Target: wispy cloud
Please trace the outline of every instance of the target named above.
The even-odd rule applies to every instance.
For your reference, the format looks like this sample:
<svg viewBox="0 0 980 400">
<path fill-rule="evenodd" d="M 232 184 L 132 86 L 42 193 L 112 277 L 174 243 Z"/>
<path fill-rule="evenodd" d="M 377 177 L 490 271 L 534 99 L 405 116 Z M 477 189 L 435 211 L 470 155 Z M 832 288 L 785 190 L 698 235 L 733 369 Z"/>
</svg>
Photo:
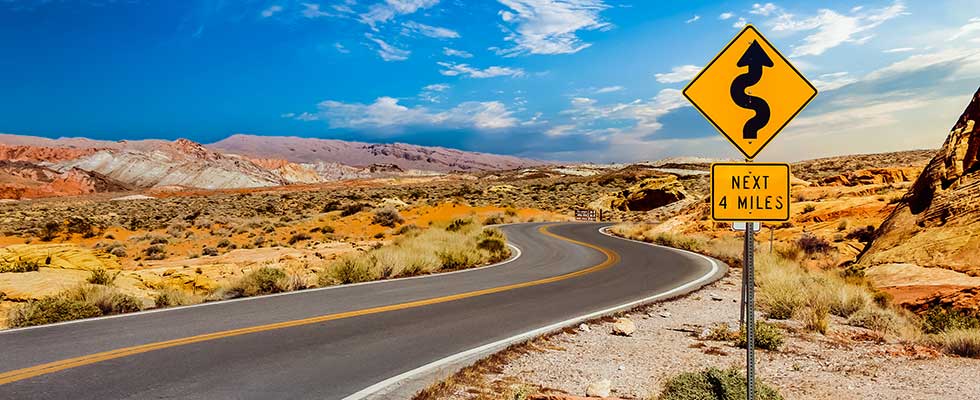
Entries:
<svg viewBox="0 0 980 400">
<path fill-rule="evenodd" d="M 686 20 L 685 21 L 686 24 L 689 24 L 698 21 L 701 17 L 698 15 L 694 15 L 694 16 Z"/>
<path fill-rule="evenodd" d="M 402 61 L 407 59 L 411 53 L 410 51 L 398 48 L 369 33 L 364 36 L 377 45 L 377 54 L 385 61 Z"/>
<path fill-rule="evenodd" d="M 504 40 L 515 43 L 512 47 L 498 50 L 499 54 L 509 57 L 526 54 L 564 54 L 575 53 L 589 47 L 590 43 L 583 42 L 576 34 L 581 30 L 608 29 L 611 25 L 600 18 L 600 13 L 609 7 L 601 0 L 499 0 L 507 9 L 498 13 L 506 25 L 515 27 L 508 30 Z"/>
<path fill-rule="evenodd" d="M 348 49 L 342 44 L 336 41 L 333 45 L 334 47 L 339 53 L 346 54 L 350 53 L 350 50 Z"/>
<path fill-rule="evenodd" d="M 304 7 L 302 14 L 304 17 L 313 19 L 314 18 L 333 16 L 328 12 L 321 10 L 320 4 L 312 3 L 301 3 Z"/>
<path fill-rule="evenodd" d="M 452 127 L 466 127 L 484 130 L 492 130 L 513 127 L 520 122 L 504 104 L 496 101 L 480 102 L 473 101 L 461 103 L 455 107 L 441 111 L 435 111 L 421 106 L 409 107 L 399 104 L 399 100 L 391 97 L 379 97 L 372 104 L 351 103 L 329 100 L 318 103 L 318 112 L 300 114 L 297 118 L 308 115 L 308 120 L 325 120 L 333 128 L 380 129 L 395 129 L 413 126 Z"/>
<path fill-rule="evenodd" d="M 775 12 L 778 8 L 772 3 L 768 3 L 762 4 L 756 3 L 752 5 L 752 9 L 749 12 L 752 14 L 764 16 L 768 16 Z"/>
<path fill-rule="evenodd" d="M 906 8 L 902 2 L 896 2 L 889 6 L 867 12 L 862 9 L 853 9 L 847 14 L 842 14 L 829 9 L 820 9 L 815 16 L 800 18 L 777 9 L 771 11 L 779 14 L 769 23 L 773 31 L 794 32 L 812 32 L 799 44 L 794 46 L 791 57 L 814 55 L 820 55 L 828 50 L 845 43 L 863 44 L 874 36 L 870 31 L 887 21 L 906 14 Z"/>
<path fill-rule="evenodd" d="M 468 52 L 447 47 L 443 47 L 443 54 L 447 56 L 465 58 L 471 58 L 474 56 Z"/>
<path fill-rule="evenodd" d="M 624 89 L 624 87 L 620 86 L 606 86 L 608 87 L 603 87 L 596 90 L 595 93 L 598 94 L 610 93 L 620 91 Z"/>
<path fill-rule="evenodd" d="M 398 15 L 405 15 L 414 13 L 419 10 L 431 7 L 439 3 L 439 0 L 387 0 L 383 3 L 378 3 L 371 6 L 368 11 L 360 15 L 360 21 L 368 25 L 373 29 L 377 29 L 377 25 L 385 23 L 393 19 Z"/>
<path fill-rule="evenodd" d="M 831 73 L 819 75 L 817 78 L 812 80 L 812 83 L 817 87 L 820 92 L 826 92 L 838 89 L 847 85 L 858 82 L 858 79 L 851 76 L 846 72 L 837 72 L 835 73 Z"/>
<path fill-rule="evenodd" d="M 433 38 L 448 39 L 459 38 L 460 36 L 457 32 L 446 28 L 431 26 L 413 21 L 409 21 L 402 24 L 406 33 L 418 33 Z"/>
<path fill-rule="evenodd" d="M 656 73 L 655 76 L 656 80 L 661 83 L 674 83 L 690 81 L 692 79 L 700 72 L 701 67 L 693 65 L 683 65 L 681 66 L 677 66 L 672 68 L 671 72 L 663 73 Z"/>
<path fill-rule="evenodd" d="M 915 48 L 909 47 L 901 47 L 897 48 L 893 48 L 882 51 L 885 53 L 897 53 L 908 52 L 916 50 Z"/>
<path fill-rule="evenodd" d="M 953 41 L 958 40 L 962 38 L 972 36 L 980 32 L 980 17 L 974 17 L 969 20 L 968 23 L 960 27 L 958 31 L 953 35 L 948 38 L 947 41 Z"/>
<path fill-rule="evenodd" d="M 260 14 L 263 18 L 267 18 L 272 16 L 282 11 L 283 7 L 279 5 L 272 5 L 267 8 L 263 10 Z"/>
<path fill-rule="evenodd" d="M 431 84 L 423 87 L 418 97 L 423 100 L 428 102 L 437 103 L 441 102 L 445 99 L 444 93 L 451 88 L 451 85 L 443 83 L 437 84 Z"/>
<path fill-rule="evenodd" d="M 470 67 L 468 64 L 461 64 L 445 62 L 438 62 L 437 64 L 445 68 L 439 72 L 446 76 L 463 76 L 471 78 L 488 78 L 504 76 L 520 77 L 525 74 L 524 70 L 520 68 L 514 68 L 497 66 L 493 66 L 483 69 Z"/>
<path fill-rule="evenodd" d="M 725 13 L 721 13 L 718 18 L 721 20 L 727 20 L 733 17 L 734 17 L 734 13 L 730 12 L 723 12 Z"/>
<path fill-rule="evenodd" d="M 739 17 L 737 21 L 732 24 L 732 27 L 738 29 L 745 27 L 747 25 L 747 21 L 744 17 Z"/>
</svg>

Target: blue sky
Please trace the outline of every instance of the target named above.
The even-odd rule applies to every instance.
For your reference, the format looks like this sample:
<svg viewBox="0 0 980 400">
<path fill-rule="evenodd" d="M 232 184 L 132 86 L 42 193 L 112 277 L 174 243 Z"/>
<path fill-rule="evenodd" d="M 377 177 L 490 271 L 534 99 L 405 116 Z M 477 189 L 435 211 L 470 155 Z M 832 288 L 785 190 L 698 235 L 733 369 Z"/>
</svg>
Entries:
<svg viewBox="0 0 980 400">
<path fill-rule="evenodd" d="M 738 153 L 680 96 L 680 89 L 747 23 L 752 23 L 820 89 L 821 93 L 763 152 L 759 160 L 796 160 L 831 155 L 938 147 L 980 82 L 980 14 L 975 0 L 914 2 L 888 1 L 752 2 L 581 0 L 329 0 L 181 0 L 0 0 L 0 132 L 54 137 L 79 136 L 103 139 L 186 138 L 207 143 L 235 133 L 303 136 L 381 142 L 405 142 L 568 161 L 634 161 L 674 156 L 737 157 Z"/>
</svg>

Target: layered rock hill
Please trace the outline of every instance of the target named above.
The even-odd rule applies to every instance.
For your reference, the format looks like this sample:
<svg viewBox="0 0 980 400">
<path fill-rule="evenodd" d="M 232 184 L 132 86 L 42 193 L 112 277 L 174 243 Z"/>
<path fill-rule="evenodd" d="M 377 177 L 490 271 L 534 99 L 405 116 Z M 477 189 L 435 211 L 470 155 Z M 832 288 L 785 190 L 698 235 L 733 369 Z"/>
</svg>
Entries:
<svg viewBox="0 0 980 400">
<path fill-rule="evenodd" d="M 104 192 L 114 192 L 132 190 L 129 186 L 98 173 L 74 168 L 61 172 L 45 167 L 36 165 L 29 162 L 0 160 L 0 199 L 13 199 L 79 195 Z"/>
<path fill-rule="evenodd" d="M 398 143 L 390 144 L 376 144 L 335 140 L 292 137 L 260 136 L 237 134 L 206 146 L 212 150 L 256 158 L 269 158 L 282 159 L 297 163 L 311 163 L 322 162 L 364 167 L 374 164 L 393 164 L 404 170 L 416 170 L 441 172 L 462 171 L 486 171 L 514 169 L 544 164 L 542 162 L 510 156 L 462 151 L 440 147 L 430 147 Z"/>
<path fill-rule="evenodd" d="M 937 267 L 949 269 L 980 277 L 980 91 L 978 91 L 951 131 L 944 144 L 931 160 L 895 209 L 876 231 L 873 240 L 858 261 L 862 264 L 869 265 L 889 263 L 910 263 L 925 267 Z"/>
</svg>

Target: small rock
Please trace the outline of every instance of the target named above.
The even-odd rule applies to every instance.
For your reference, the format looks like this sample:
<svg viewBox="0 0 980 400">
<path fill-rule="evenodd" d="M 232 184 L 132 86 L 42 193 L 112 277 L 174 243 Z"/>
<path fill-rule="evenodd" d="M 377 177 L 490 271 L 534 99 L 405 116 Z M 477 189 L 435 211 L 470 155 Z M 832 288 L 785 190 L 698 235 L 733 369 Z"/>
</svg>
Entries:
<svg viewBox="0 0 980 400">
<path fill-rule="evenodd" d="M 711 333 L 711 329 L 710 329 L 706 327 L 704 328 L 703 328 L 698 338 L 703 340 L 707 338 Z"/>
<path fill-rule="evenodd" d="M 612 328 L 612 333 L 618 335 L 627 336 L 631 336 L 636 330 L 636 325 L 631 319 L 627 318 L 617 318 L 614 322 Z"/>
<path fill-rule="evenodd" d="M 709 297 L 714 301 L 722 301 L 723 299 L 721 296 L 715 293 L 709 293 Z"/>
<path fill-rule="evenodd" d="M 659 314 L 660 317 L 665 318 L 669 318 L 671 317 L 671 313 L 666 311 L 664 311 Z"/>
<path fill-rule="evenodd" d="M 618 368 L 619 371 L 623 371 L 627 368 L 623 365 L 619 365 Z"/>
<path fill-rule="evenodd" d="M 598 381 L 590 383 L 586 389 L 586 396 L 591 397 L 609 397 L 611 390 L 611 381 L 607 379 L 603 379 Z"/>
<path fill-rule="evenodd" d="M 587 324 L 583 323 L 579 325 L 578 329 L 581 331 L 585 332 L 589 332 L 590 330 L 589 326 Z"/>
</svg>

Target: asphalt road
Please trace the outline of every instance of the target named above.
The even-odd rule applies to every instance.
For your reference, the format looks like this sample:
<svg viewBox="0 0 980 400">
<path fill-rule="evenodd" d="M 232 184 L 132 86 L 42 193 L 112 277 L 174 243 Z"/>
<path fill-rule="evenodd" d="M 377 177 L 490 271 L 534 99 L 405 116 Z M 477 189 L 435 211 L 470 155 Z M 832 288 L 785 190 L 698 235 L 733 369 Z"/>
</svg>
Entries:
<svg viewBox="0 0 980 400">
<path fill-rule="evenodd" d="M 521 250 L 521 256 L 500 265 L 457 273 L 314 290 L 25 329 L 0 332 L 0 399 L 145 399 L 166 398 L 197 399 L 344 398 L 387 379 L 447 357 L 539 328 L 660 294 L 696 288 L 720 276 L 719 265 L 698 255 L 605 236 L 598 231 L 602 224 L 566 223 L 512 225 L 503 227 L 511 242 Z"/>
</svg>

